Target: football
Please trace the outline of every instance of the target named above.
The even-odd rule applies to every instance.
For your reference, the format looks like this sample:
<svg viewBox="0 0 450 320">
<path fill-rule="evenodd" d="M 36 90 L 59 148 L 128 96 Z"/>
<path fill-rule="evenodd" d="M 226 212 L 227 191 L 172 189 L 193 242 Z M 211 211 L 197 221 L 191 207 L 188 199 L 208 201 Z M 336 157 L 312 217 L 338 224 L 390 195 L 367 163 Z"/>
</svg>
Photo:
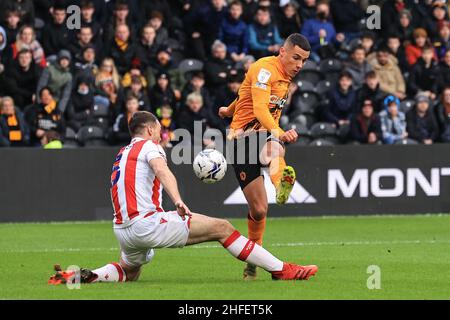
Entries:
<svg viewBox="0 0 450 320">
<path fill-rule="evenodd" d="M 198 154 L 195 158 L 193 164 L 193 169 L 197 177 L 202 181 L 206 183 L 211 184 L 221 180 L 224 177 L 227 170 L 227 163 L 225 158 L 222 153 L 216 150 L 212 149 L 205 149 Z"/>
</svg>

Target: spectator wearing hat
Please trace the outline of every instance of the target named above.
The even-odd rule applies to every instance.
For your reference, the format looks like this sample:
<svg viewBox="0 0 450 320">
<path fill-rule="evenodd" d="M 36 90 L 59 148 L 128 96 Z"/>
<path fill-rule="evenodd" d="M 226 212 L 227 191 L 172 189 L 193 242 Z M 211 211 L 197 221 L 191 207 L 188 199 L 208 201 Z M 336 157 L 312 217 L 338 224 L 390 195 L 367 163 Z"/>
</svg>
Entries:
<svg viewBox="0 0 450 320">
<path fill-rule="evenodd" d="M 206 63 L 204 67 L 205 73 L 206 85 L 210 92 L 213 98 L 222 90 L 226 88 L 228 74 L 232 68 L 232 61 L 228 58 L 227 53 L 227 46 L 218 40 L 213 43 L 211 50 L 212 52 L 212 57 Z"/>
<path fill-rule="evenodd" d="M 94 91 L 92 87 L 91 79 L 85 76 L 81 76 L 76 80 L 76 84 L 72 92 L 71 98 L 67 107 L 66 112 L 67 126 L 72 128 L 76 133 L 83 126 L 87 124 L 91 117 L 92 111 L 94 104 Z"/>
<path fill-rule="evenodd" d="M 162 13 L 158 11 L 152 11 L 151 14 L 148 24 L 154 28 L 156 35 L 155 39 L 155 43 L 158 47 L 165 46 L 169 43 L 168 42 L 169 36 L 168 31 L 163 25 L 164 17 Z"/>
<path fill-rule="evenodd" d="M 408 80 L 409 90 L 410 95 L 414 96 L 420 91 L 433 101 L 438 94 L 439 82 L 439 70 L 438 63 L 433 59 L 435 51 L 433 47 L 429 45 L 425 45 L 422 50 L 422 55 L 413 66 Z"/>
<path fill-rule="evenodd" d="M 387 94 L 387 93 L 380 89 L 379 78 L 378 80 L 377 74 L 373 71 L 369 71 L 365 76 L 365 81 L 363 85 L 357 92 L 357 104 L 361 106 L 365 100 L 371 100 L 373 104 L 374 110 L 377 114 L 384 109 L 383 101 Z"/>
<path fill-rule="evenodd" d="M 216 39 L 218 39 L 220 27 L 227 13 L 226 3 L 225 0 L 208 0 L 205 4 L 194 7 L 184 19 L 184 24 L 192 50 L 192 56 L 201 60 L 205 60 L 209 53 L 211 46 Z"/>
<path fill-rule="evenodd" d="M 62 112 L 57 106 L 57 102 L 54 98 L 54 95 L 50 87 L 42 87 L 38 93 L 38 102 L 28 107 L 25 111 L 25 117 L 30 129 L 30 143 L 32 146 L 41 145 L 45 141 L 44 136 L 46 132 L 52 130 L 57 132 L 62 135 L 65 129 L 65 124 Z"/>
<path fill-rule="evenodd" d="M 229 53 L 234 62 L 242 61 L 245 56 L 248 52 L 248 29 L 246 23 L 242 20 L 242 16 L 243 10 L 242 3 L 238 1 L 234 1 L 230 4 L 228 12 L 226 16 L 223 20 L 220 28 L 218 37 L 227 47 Z"/>
<path fill-rule="evenodd" d="M 14 104 L 14 100 L 10 97 L 6 96 L 0 100 L 0 130 L 2 133 L 4 140 L 2 144 L 5 146 L 28 146 L 30 137 L 29 128 L 26 122 L 22 113 Z"/>
<path fill-rule="evenodd" d="M 412 43 L 406 46 L 405 51 L 406 56 L 408 63 L 410 66 L 414 65 L 421 56 L 422 54 L 423 47 L 429 42 L 428 35 L 426 30 L 422 28 L 418 28 L 414 30 L 413 37 L 413 42 L 415 43 Z M 435 55 L 435 59 L 437 58 Z"/>
<path fill-rule="evenodd" d="M 436 119 L 433 113 L 430 108 L 430 102 L 429 98 L 425 95 L 419 93 L 416 98 L 416 103 L 414 108 L 408 112 L 406 116 L 407 126 L 407 131 L 410 138 L 424 144 L 431 144 L 435 142 L 439 136 L 439 127 Z"/>
<path fill-rule="evenodd" d="M 399 141 L 406 139 L 408 135 L 406 131 L 406 118 L 405 114 L 398 109 L 400 104 L 400 100 L 396 97 L 392 95 L 390 95 L 385 98 L 383 102 L 385 108 L 379 114 L 381 122 L 381 127 L 382 131 L 383 141 L 386 144 L 393 144 Z"/>
<path fill-rule="evenodd" d="M 154 28 L 149 24 L 148 24 L 143 27 L 140 40 L 137 45 L 137 49 L 136 56 L 139 61 L 139 64 L 142 70 L 146 70 L 156 61 L 156 57 L 158 52 L 159 46 L 156 42 L 156 32 Z"/>
<path fill-rule="evenodd" d="M 65 110 L 69 101 L 72 88 L 72 75 L 70 71 L 71 55 L 68 50 L 62 50 L 58 52 L 57 60 L 54 64 L 50 64 L 42 73 L 37 86 L 37 91 L 40 92 L 45 86 L 50 88 L 54 98 L 58 101 L 58 108 L 61 112 L 65 112 Z"/>
<path fill-rule="evenodd" d="M 383 136 L 381 125 L 380 117 L 374 112 L 374 108 L 371 100 L 365 100 L 363 104 L 359 113 L 352 116 L 350 124 L 350 139 L 359 143 L 366 144 L 379 144 L 382 142 Z"/>
<path fill-rule="evenodd" d="M 31 51 L 24 49 L 18 53 L 17 57 L 6 71 L 5 84 L 4 88 L 8 95 L 12 96 L 18 107 L 22 110 L 33 102 L 33 96 L 35 95 L 37 86 L 41 73 L 41 68 L 34 63 Z"/>
<path fill-rule="evenodd" d="M 265 7 L 259 7 L 256 12 L 255 21 L 249 25 L 249 46 L 251 54 L 257 59 L 265 56 L 272 55 L 276 54 L 281 46 L 283 41 L 280 36 L 278 28 L 276 24 L 271 21 L 271 17 L 269 9 Z"/>
<path fill-rule="evenodd" d="M 364 82 L 365 76 L 368 72 L 372 70 L 372 66 L 366 61 L 366 52 L 362 46 L 357 46 L 352 50 L 351 60 L 347 63 L 345 68 L 352 76 L 353 82 L 353 86 L 355 90 L 360 89 Z"/>
<path fill-rule="evenodd" d="M 438 123 L 440 128 L 440 134 L 442 142 L 450 142 L 450 86 L 448 86 L 443 89 L 441 97 L 439 104 L 435 107 L 437 118 Z"/>
<path fill-rule="evenodd" d="M 342 0 L 338 1 L 331 1 L 330 6 L 331 14 L 333 18 L 333 23 L 338 33 L 343 33 L 345 37 L 345 41 L 348 42 L 355 38 L 359 37 L 360 33 L 360 29 L 359 31 L 361 21 L 364 17 L 364 12 L 361 7 L 356 1 L 352 0 Z"/>
<path fill-rule="evenodd" d="M 156 62 L 155 60 L 148 71 L 146 76 L 149 87 L 152 87 L 156 82 L 155 75 L 159 73 L 163 73 L 168 75 L 170 79 L 171 85 L 175 93 L 177 100 L 181 98 L 181 91 L 186 83 L 186 79 L 183 73 L 178 70 L 175 66 L 172 61 L 172 53 L 169 47 L 164 47 L 159 48 L 156 58 Z"/>
<path fill-rule="evenodd" d="M 388 47 L 383 45 L 376 51 L 376 60 L 372 62 L 372 67 L 376 74 L 379 80 L 380 85 L 380 89 L 386 92 L 386 93 L 395 95 L 399 99 L 405 99 L 406 88 L 404 79 L 402 74 L 399 68 L 392 60 L 390 51 Z"/>
<path fill-rule="evenodd" d="M 299 5 L 297 1 L 293 0 L 288 0 L 281 8 L 281 12 L 277 21 L 277 24 L 281 38 L 286 39 L 290 35 L 294 33 L 298 33 L 302 25 L 302 21 L 300 17 L 299 10 Z"/>
<path fill-rule="evenodd" d="M 443 59 L 445 55 L 450 49 L 450 22 L 448 21 L 441 21 L 439 24 L 439 33 L 438 37 L 434 39 L 434 43 L 433 43 L 437 53 L 437 56 L 439 60 Z"/>
<path fill-rule="evenodd" d="M 150 102 L 151 107 L 152 105 L 153 112 L 157 108 L 165 104 L 169 105 L 175 109 L 177 100 L 173 89 L 171 85 L 171 82 L 169 74 L 161 70 L 156 77 L 156 82 L 150 90 L 149 92 Z"/>
<path fill-rule="evenodd" d="M 205 86 L 205 74 L 201 71 L 197 71 L 192 74 L 189 81 L 185 86 L 182 92 L 182 101 L 185 101 L 186 98 L 190 93 L 195 92 L 199 93 L 202 96 L 203 100 L 204 107 L 212 110 L 213 106 L 213 102 L 209 90 Z"/>
<path fill-rule="evenodd" d="M 32 51 L 34 63 L 44 69 L 47 65 L 47 63 L 44 51 L 40 43 L 36 40 L 36 36 L 33 27 L 25 25 L 20 28 L 15 42 L 11 45 L 11 49 L 12 59 L 16 59 L 19 52 L 24 49 Z"/>
<path fill-rule="evenodd" d="M 124 75 L 131 67 L 137 55 L 137 49 L 136 45 L 132 41 L 130 35 L 130 30 L 127 24 L 118 24 L 116 27 L 114 39 L 109 44 L 107 51 L 107 55 L 113 58 L 115 62 L 118 71 L 120 75 Z"/>
<path fill-rule="evenodd" d="M 340 75 L 337 86 L 328 92 L 327 97 L 329 101 L 323 112 L 323 117 L 324 121 L 333 123 L 340 128 L 340 136 L 345 139 L 347 135 L 351 117 L 357 112 L 357 96 L 355 91 L 352 86 L 352 77 L 350 73 L 344 70 Z"/>
<path fill-rule="evenodd" d="M 67 15 L 65 6 L 61 4 L 58 4 L 53 7 L 52 16 L 52 22 L 46 24 L 42 32 L 43 35 L 42 40 L 42 45 L 47 56 L 57 55 L 60 50 L 68 48 L 71 40 L 70 31 L 67 27 L 66 22 L 66 17 Z"/>
</svg>

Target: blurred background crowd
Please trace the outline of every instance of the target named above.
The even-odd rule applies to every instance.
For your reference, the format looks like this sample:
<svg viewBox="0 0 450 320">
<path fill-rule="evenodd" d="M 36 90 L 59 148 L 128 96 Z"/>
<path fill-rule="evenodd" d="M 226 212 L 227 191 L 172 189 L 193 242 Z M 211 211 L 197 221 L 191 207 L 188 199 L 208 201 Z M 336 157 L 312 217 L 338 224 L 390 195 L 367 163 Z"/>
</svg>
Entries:
<svg viewBox="0 0 450 320">
<path fill-rule="evenodd" d="M 311 57 L 292 83 L 281 121 L 282 129 L 296 128 L 300 134 L 297 144 L 308 145 L 361 144 L 405 144 L 450 142 L 450 43 L 449 4 L 444 0 L 332 0 L 328 1 L 310 0 L 245 0 L 237 1 L 215 0 L 87 0 L 73 1 L 45 0 L 0 0 L 0 146 L 30 146 L 50 148 L 89 146 L 122 145 L 129 141 L 128 120 L 136 110 L 150 110 L 160 119 L 162 126 L 162 145 L 169 147 L 175 144 L 175 129 L 182 128 L 194 133 L 194 121 L 201 121 L 202 130 L 217 129 L 225 133 L 230 120 L 217 117 L 217 109 L 234 101 L 246 71 L 252 62 L 264 56 L 276 55 L 285 38 L 291 33 L 300 32 L 309 39 L 312 48 Z M 381 7 L 380 29 L 368 29 L 373 17 L 365 11 L 370 4 Z M 65 11 L 70 4 L 81 7 L 81 28 L 71 29 L 72 16 Z"/>
</svg>

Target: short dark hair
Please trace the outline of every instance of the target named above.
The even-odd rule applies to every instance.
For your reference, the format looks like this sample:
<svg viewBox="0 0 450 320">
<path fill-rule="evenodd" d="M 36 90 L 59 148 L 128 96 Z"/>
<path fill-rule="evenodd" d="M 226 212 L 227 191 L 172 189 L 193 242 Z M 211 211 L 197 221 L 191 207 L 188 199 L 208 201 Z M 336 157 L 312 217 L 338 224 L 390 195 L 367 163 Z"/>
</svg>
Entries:
<svg viewBox="0 0 450 320">
<path fill-rule="evenodd" d="M 353 55 L 357 50 L 363 50 L 365 53 L 365 50 L 363 46 L 362 45 L 358 45 L 354 47 L 351 52 L 352 52 Z"/>
<path fill-rule="evenodd" d="M 289 35 L 285 41 L 285 44 L 289 43 L 290 44 L 294 46 L 298 46 L 302 49 L 306 51 L 311 51 L 311 47 L 309 41 L 302 35 L 298 33 L 294 33 L 290 35 Z"/>
<path fill-rule="evenodd" d="M 348 78 L 352 80 L 353 80 L 353 76 L 352 75 L 349 71 L 344 69 L 344 70 L 340 72 L 339 76 L 339 80 L 343 78 L 344 77 Z"/>
<path fill-rule="evenodd" d="M 370 79 L 377 78 L 377 75 L 375 71 L 371 70 L 372 71 L 368 71 L 365 76 L 365 79 Z"/>
<path fill-rule="evenodd" d="M 144 128 L 148 125 L 154 126 L 158 121 L 156 117 L 151 113 L 147 111 L 137 111 L 137 112 L 133 114 L 130 120 L 129 124 L 129 128 L 130 134 L 132 137 L 136 135 L 141 133 Z"/>
<path fill-rule="evenodd" d="M 42 97 L 43 92 L 47 90 L 48 91 L 50 95 L 54 96 L 53 90 L 49 87 L 47 86 L 45 86 L 39 90 L 39 97 Z"/>
</svg>

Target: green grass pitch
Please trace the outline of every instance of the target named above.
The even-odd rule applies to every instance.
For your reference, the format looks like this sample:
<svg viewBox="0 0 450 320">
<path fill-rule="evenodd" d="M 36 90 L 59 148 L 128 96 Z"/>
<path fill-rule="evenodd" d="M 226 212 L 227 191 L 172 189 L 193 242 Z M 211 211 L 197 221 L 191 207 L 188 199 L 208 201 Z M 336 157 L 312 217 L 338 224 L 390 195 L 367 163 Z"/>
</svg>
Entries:
<svg viewBox="0 0 450 320">
<path fill-rule="evenodd" d="M 450 299 L 450 215 L 424 215 L 420 216 L 298 218 L 274 218 L 268 220 L 265 241 L 266 247 L 282 260 L 305 264 L 318 264 L 319 273 L 309 281 L 295 282 L 271 281 L 269 274 L 261 270 L 257 281 L 247 282 L 242 281 L 243 263 L 233 258 L 215 242 L 182 249 L 158 249 L 152 263 L 145 266 L 139 281 L 119 284 L 104 283 L 84 285 L 78 290 L 70 290 L 65 286 L 51 286 L 47 284 L 54 263 L 60 263 L 63 268 L 72 265 L 94 268 L 117 260 L 118 248 L 109 222 L 29 224 L 0 224 L 0 299 Z M 367 268 L 371 265 L 379 265 L 381 273 L 381 289 L 367 289 Z M 239 230 L 246 233 L 246 220 L 231 220 Z"/>
</svg>

